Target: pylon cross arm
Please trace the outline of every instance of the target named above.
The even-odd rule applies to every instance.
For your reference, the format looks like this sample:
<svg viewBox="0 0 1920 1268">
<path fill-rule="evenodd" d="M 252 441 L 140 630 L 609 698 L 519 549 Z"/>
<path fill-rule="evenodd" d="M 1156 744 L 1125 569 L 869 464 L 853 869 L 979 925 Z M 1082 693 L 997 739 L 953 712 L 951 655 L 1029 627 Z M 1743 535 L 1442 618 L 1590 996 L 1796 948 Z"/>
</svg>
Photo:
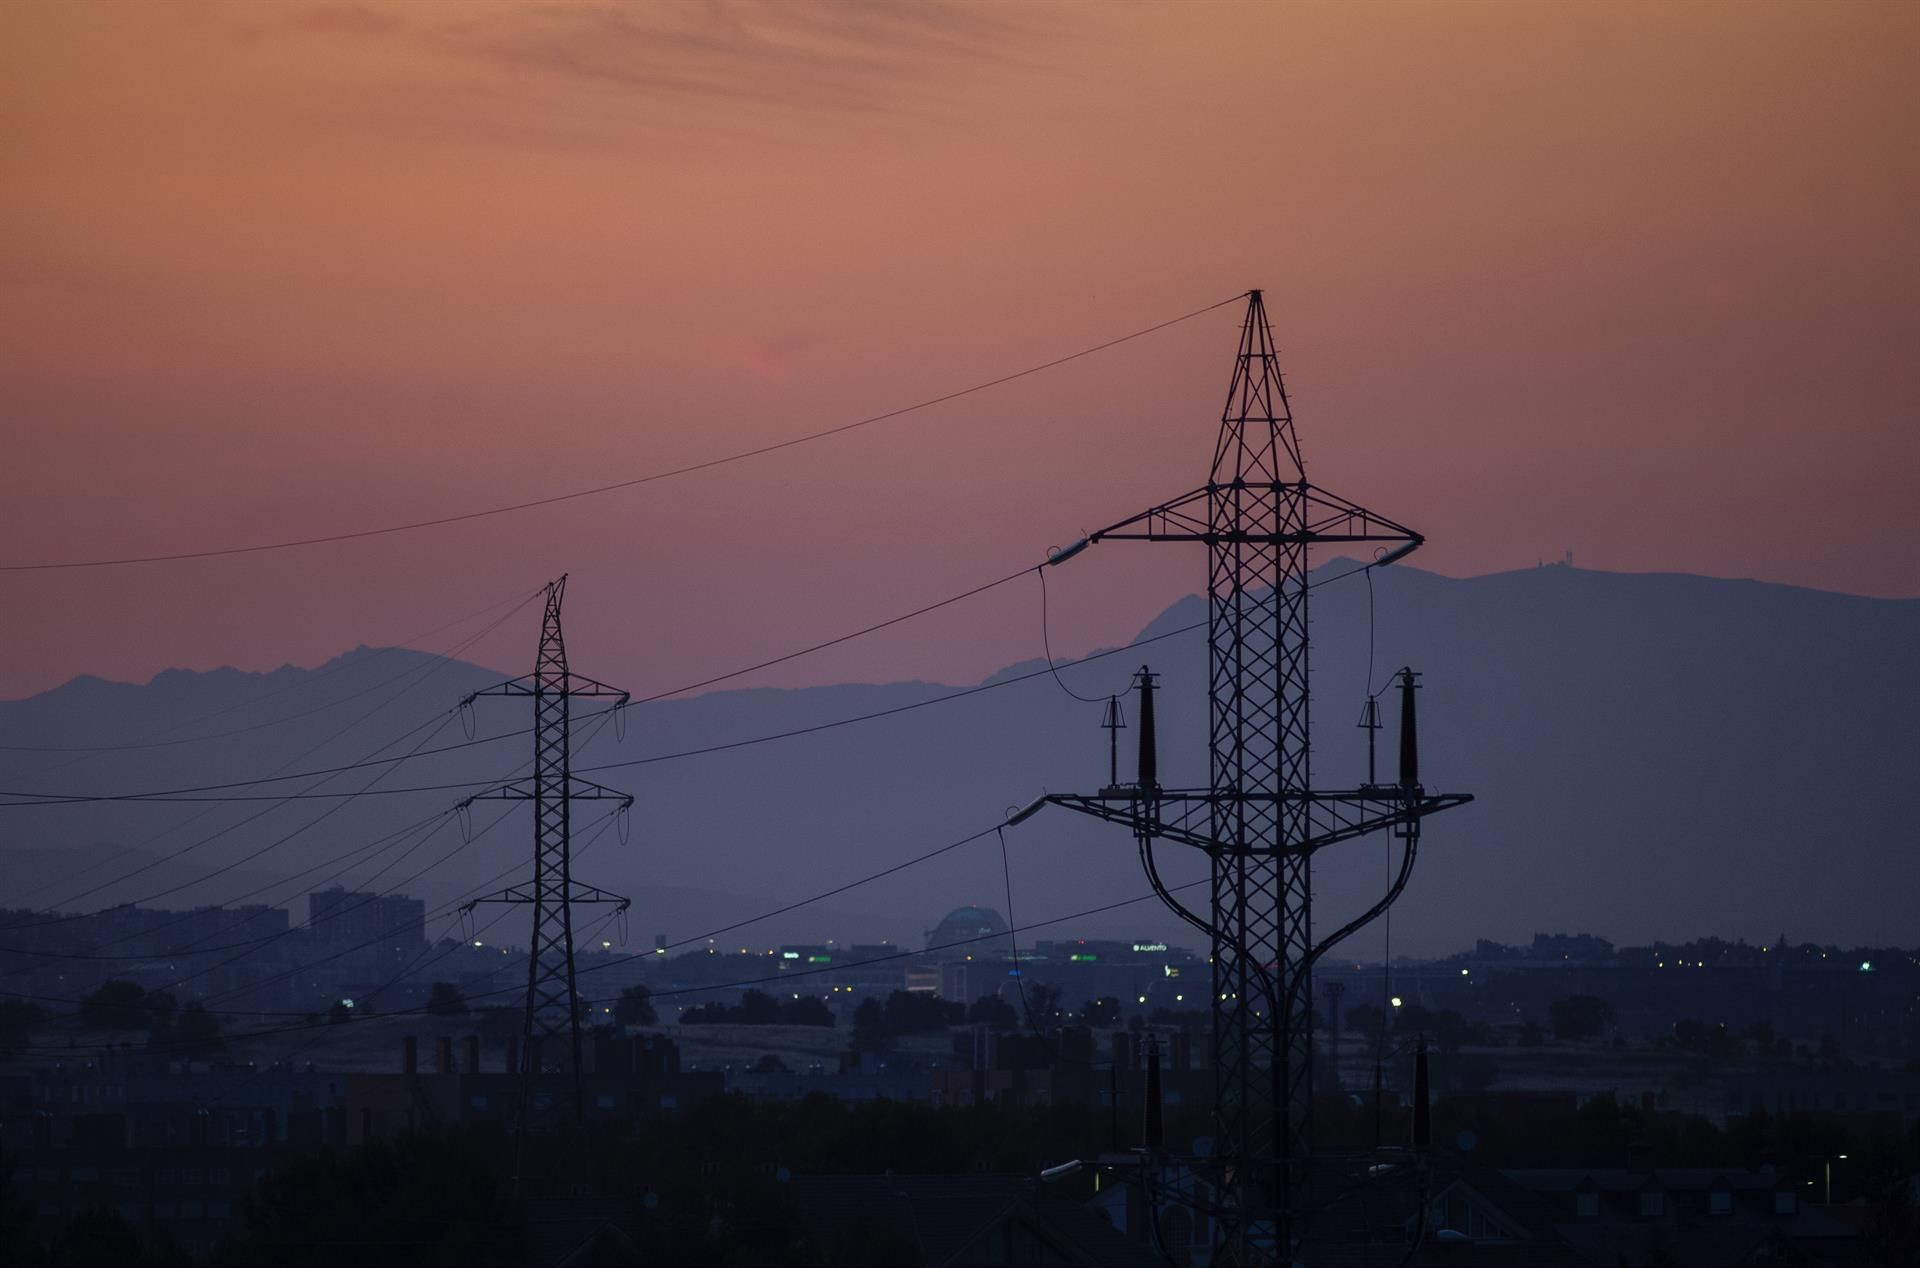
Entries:
<svg viewBox="0 0 1920 1268">
<path fill-rule="evenodd" d="M 1387 787 L 1355 790 L 1252 793 L 1197 791 L 1156 791 L 1150 795 L 1090 796 L 1057 793 L 1046 800 L 1090 816 L 1133 828 L 1139 833 L 1214 853 L 1257 857 L 1308 856 L 1328 846 L 1393 827 L 1417 824 L 1423 817 L 1473 801 L 1471 794 L 1397 794 Z M 1264 846 L 1221 841 L 1205 830 L 1163 821 L 1162 814 L 1167 808 L 1239 804 L 1307 804 L 1319 821 L 1311 835 L 1300 841 Z"/>
<path fill-rule="evenodd" d="M 578 882 L 569 882 L 564 898 L 557 884 L 546 887 L 546 891 L 536 895 L 534 887 L 526 884 L 511 886 L 494 894 L 471 900 L 463 908 L 469 910 L 476 905 L 493 903 L 528 904 L 538 902 L 558 906 L 563 902 L 570 905 L 594 903 L 611 903 L 623 908 L 630 906 L 631 899 Z"/>
<path fill-rule="evenodd" d="M 521 697 L 539 694 L 561 694 L 582 697 L 613 697 L 623 704 L 631 699 L 630 692 L 577 673 L 562 671 L 565 675 L 564 686 L 554 681 L 554 675 L 540 673 L 518 676 L 470 693 L 460 703 L 465 704 L 481 697 Z"/>
<path fill-rule="evenodd" d="M 1304 481 L 1273 485 L 1235 481 L 1209 484 L 1087 535 L 1089 542 L 1113 540 L 1186 541 L 1208 544 L 1423 543 L 1424 537 L 1412 529 Z M 1285 531 L 1259 532 L 1222 531 L 1211 512 L 1217 499 L 1267 494 L 1281 488 L 1304 493 L 1306 517 L 1303 523 L 1288 526 Z"/>
<path fill-rule="evenodd" d="M 569 775 L 565 796 L 569 800 L 618 800 L 630 806 L 635 799 L 632 794 Z M 523 778 L 471 796 L 466 800 L 532 800 L 536 797 L 535 778 Z M 558 790 L 548 789 L 546 795 L 551 798 L 558 798 Z"/>
</svg>

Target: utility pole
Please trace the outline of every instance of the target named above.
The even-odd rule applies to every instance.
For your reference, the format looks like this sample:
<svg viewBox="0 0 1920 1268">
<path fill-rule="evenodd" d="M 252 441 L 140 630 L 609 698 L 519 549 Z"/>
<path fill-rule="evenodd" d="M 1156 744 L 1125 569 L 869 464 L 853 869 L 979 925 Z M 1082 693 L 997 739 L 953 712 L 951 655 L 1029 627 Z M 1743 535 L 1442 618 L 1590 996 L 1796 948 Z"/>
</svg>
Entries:
<svg viewBox="0 0 1920 1268">
<path fill-rule="evenodd" d="M 1327 985 L 1328 1002 L 1329 1044 L 1330 1053 L 1329 1065 L 1336 1083 L 1341 1081 L 1340 1066 L 1342 1023 L 1341 1007 L 1346 985 L 1344 981 L 1334 981 Z"/>
<path fill-rule="evenodd" d="M 584 904 L 614 904 L 624 913 L 631 900 L 573 880 L 570 849 L 571 803 L 577 800 L 618 799 L 622 814 L 632 805 L 633 796 L 576 778 L 571 771 L 571 701 L 577 697 L 611 697 L 619 709 L 627 704 L 629 693 L 569 671 L 560 619 L 567 576 L 548 583 L 541 635 L 534 672 L 472 693 L 460 703 L 464 709 L 480 696 L 531 697 L 534 717 L 533 775 L 472 798 L 532 801 L 534 817 L 532 880 L 465 904 L 464 912 L 481 903 L 528 904 L 533 908 L 519 1072 L 522 1079 L 520 1120 L 524 1130 L 538 1076 L 550 1072 L 570 1072 L 574 1117 L 584 1116 L 583 1066 L 573 938 L 573 907 Z"/>
<path fill-rule="evenodd" d="M 1134 787 L 1044 798 L 1009 820 L 1016 823 L 1048 802 L 1133 828 L 1147 876 L 1164 903 L 1207 936 L 1211 950 L 1215 1136 L 1210 1156 L 1195 1163 L 1213 1191 L 1216 1265 L 1293 1263 L 1305 1225 L 1312 1144 L 1312 967 L 1324 951 L 1384 911 L 1405 887 L 1423 816 L 1470 801 L 1466 794 L 1429 795 L 1418 783 L 1410 671 L 1403 676 L 1402 771 L 1398 783 L 1332 791 L 1314 790 L 1310 776 L 1308 661 L 1309 547 L 1325 544 L 1379 544 L 1381 567 L 1419 547 L 1420 534 L 1308 483 L 1260 290 L 1251 292 L 1206 485 L 1088 536 L 1053 558 L 1056 564 L 1105 539 L 1204 544 L 1208 563 L 1209 787 L 1171 791 L 1158 785 L 1151 725 L 1152 679 L 1142 671 L 1139 777 Z M 1323 848 L 1388 828 L 1403 843 L 1403 867 L 1379 903 L 1316 943 L 1311 922 L 1311 860 Z M 1192 911 L 1160 881 L 1155 849 L 1166 841 L 1200 850 L 1209 858 L 1209 900 L 1204 913 Z"/>
</svg>

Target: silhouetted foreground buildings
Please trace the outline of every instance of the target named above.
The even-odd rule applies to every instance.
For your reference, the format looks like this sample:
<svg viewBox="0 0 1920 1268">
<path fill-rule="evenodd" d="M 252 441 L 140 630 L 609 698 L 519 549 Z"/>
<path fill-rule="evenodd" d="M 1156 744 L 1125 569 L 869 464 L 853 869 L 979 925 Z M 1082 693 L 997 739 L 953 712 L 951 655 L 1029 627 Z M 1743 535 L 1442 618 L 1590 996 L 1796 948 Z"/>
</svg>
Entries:
<svg viewBox="0 0 1920 1268">
<path fill-rule="evenodd" d="M 524 990 L 525 960 L 490 945 L 416 943 L 415 909 L 344 892 L 314 897 L 345 936 L 292 951 L 314 1017 L 248 1016 L 219 1002 L 213 1032 L 186 1039 L 191 989 L 165 994 L 168 1022 L 142 1034 L 156 989 L 179 980 L 180 937 L 210 937 L 237 914 L 106 912 L 85 934 L 154 957 L 151 975 L 86 1013 L 18 1022 L 0 1092 L 7 1262 L 38 1263 L 44 1247 L 117 1244 L 116 1263 L 175 1249 L 209 1263 L 253 1262 L 275 1238 L 316 1237 L 320 1198 L 429 1154 L 473 1193 L 495 1186 L 483 1209 L 454 1210 L 442 1185 L 370 1224 L 356 1258 L 382 1263 L 380 1247 L 440 1245 L 457 1230 L 485 1250 L 472 1263 L 1148 1263 L 1206 1264 L 1211 1199 L 1190 1160 L 1207 1150 L 1211 1036 L 1191 987 L 1208 979 L 1205 959 L 1155 941 L 1043 940 L 1011 956 L 990 909 L 960 908 L 928 934 L 926 949 L 827 943 L 650 955 L 582 954 L 593 987 L 578 1126 L 569 1084 L 545 1079 L 522 1111 L 514 977 Z M 1887 1247 L 1920 1243 L 1910 1192 L 1920 1171 L 1919 968 L 1907 953 L 1712 943 L 1619 950 L 1590 937 L 1542 936 L 1525 949 L 1487 945 L 1441 961 L 1330 965 L 1321 976 L 1317 1123 L 1327 1154 L 1306 1264 L 1754 1265 L 1906 1263 Z M 1438 1095 L 1433 1149 L 1408 1152 L 1409 1049 L 1426 1040 Z M 1150 1049 L 1156 1049 L 1166 1148 L 1140 1153 Z M 394 969 L 431 950 L 437 1001 Z M 541 1166 L 508 1175 L 522 1113 Z M 286 961 L 251 965 L 259 990 Z M 1072 1158 L 1082 1165 L 1050 1182 L 1039 1171 Z"/>
<path fill-rule="evenodd" d="M 398 1073 L 324 1072 L 313 1069 L 181 1068 L 132 1053 L 5 1079 L 0 1090 L 0 1162 L 10 1168 L 8 1182 L 43 1235 L 94 1211 L 108 1212 L 201 1254 L 211 1252 L 236 1232 L 246 1194 L 288 1156 L 323 1151 L 342 1152 L 409 1134 L 510 1123 L 518 1103 L 517 1049 L 510 1041 L 483 1067 L 481 1038 L 438 1036 L 424 1063 L 417 1038 L 402 1039 Z M 663 1036 L 624 1038 L 600 1036 L 590 1046 L 584 1106 L 587 1123 L 618 1128 L 723 1093 L 721 1073 L 682 1071 L 677 1044 Z M 552 1120 L 566 1091 L 558 1081 L 538 1091 L 533 1114 Z"/>
<path fill-rule="evenodd" d="M 533 1178 L 502 1242 L 523 1247 L 529 1263 L 694 1263 L 659 1253 L 662 1196 L 689 1171 L 703 1194 L 701 1246 L 762 1247 L 737 1262 L 957 1264 L 1207 1264 L 1209 1194 L 1182 1157 L 1203 1152 L 1207 1093 L 1202 1036 L 1169 1036 L 1160 1099 L 1176 1147 L 1149 1159 L 1138 1147 L 1147 1095 L 1142 1047 L 1124 1030 L 1100 1045 L 1081 1027 L 1040 1035 L 963 1028 L 979 1061 L 924 1073 L 932 1103 L 821 1098 L 735 1110 L 723 1072 L 684 1069 L 679 1045 L 663 1034 L 597 1035 L 590 1047 L 583 1126 L 567 1124 L 563 1081 L 548 1080 L 531 1110 L 538 1150 L 656 1150 L 640 1169 Z M 1904 1264 L 1885 1257 L 1888 1213 L 1911 1212 L 1906 1168 L 1920 1169 L 1920 1135 L 1892 1118 L 1748 1117 L 1723 1132 L 1688 1115 L 1569 1093 L 1490 1092 L 1440 1103 L 1434 1150 L 1406 1149 L 1407 1110 L 1393 1097 L 1375 1111 L 1362 1096 L 1322 1101 L 1329 1169 L 1305 1264 L 1590 1265 Z M 163 1065 L 136 1053 L 7 1077 L 0 1087 L 0 1144 L 17 1248 L 112 1219 L 149 1246 L 170 1245 L 214 1263 L 270 1234 L 275 1211 L 262 1205 L 262 1187 L 316 1166 L 328 1171 L 406 1154 L 433 1140 L 488 1142 L 462 1151 L 460 1165 L 493 1176 L 507 1166 L 519 1080 L 505 1073 L 516 1054 L 477 1035 L 402 1038 L 393 1071 L 380 1073 Z M 1058 1181 L 1041 1180 L 1041 1166 L 1077 1156 L 1085 1162 Z M 405 1261 L 374 1238 L 358 1256 L 374 1263 Z M 1409 1236 L 1424 1209 L 1426 1226 L 1409 1261 Z M 1835 1165 L 1842 1168 L 1837 1205 L 1828 1203 Z M 448 1174 L 439 1188 L 479 1182 Z"/>
</svg>

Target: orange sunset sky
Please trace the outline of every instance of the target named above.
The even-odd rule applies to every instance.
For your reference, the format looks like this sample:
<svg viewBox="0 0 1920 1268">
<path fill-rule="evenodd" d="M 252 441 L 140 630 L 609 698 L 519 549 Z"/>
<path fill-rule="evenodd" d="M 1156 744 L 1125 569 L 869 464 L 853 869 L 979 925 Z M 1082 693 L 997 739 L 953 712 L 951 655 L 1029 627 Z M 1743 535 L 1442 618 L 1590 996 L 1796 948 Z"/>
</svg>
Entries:
<svg viewBox="0 0 1920 1268">
<path fill-rule="evenodd" d="M 1883 596 L 1920 596 L 1920 426 L 1920 5 L 1852 3 L 957 4 L 197 3 L 0 1 L 0 565 L 239 545 L 448 514 L 604 482 L 826 427 L 966 386 L 1264 286 L 1314 480 L 1428 534 L 1418 565 L 1463 576 L 1575 553 L 1579 566 L 1750 577 Z M 82 672 L 140 680 L 163 668 L 303 664 L 417 633 L 570 570 L 569 637 L 577 666 L 645 693 L 725 670 L 1003 575 L 1057 544 L 1203 482 L 1240 313 L 1232 305 L 1106 354 L 849 435 L 669 482 L 507 517 L 334 546 L 149 567 L 0 572 L 0 697 L 33 693 Z M 1038 653 L 1037 592 L 1022 584 L 759 680 L 970 679 Z M 1101 550 L 1055 575 L 1056 651 L 1120 642 L 1203 576 L 1196 552 Z M 514 626 L 470 654 L 509 671 L 530 659 L 534 629 Z"/>
</svg>

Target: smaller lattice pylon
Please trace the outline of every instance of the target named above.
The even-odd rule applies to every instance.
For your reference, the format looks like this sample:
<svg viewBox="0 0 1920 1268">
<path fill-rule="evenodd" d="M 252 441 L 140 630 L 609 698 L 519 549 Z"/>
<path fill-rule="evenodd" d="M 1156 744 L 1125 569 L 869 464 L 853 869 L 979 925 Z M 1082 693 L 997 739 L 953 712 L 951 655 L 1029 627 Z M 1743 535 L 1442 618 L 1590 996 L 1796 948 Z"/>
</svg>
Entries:
<svg viewBox="0 0 1920 1268">
<path fill-rule="evenodd" d="M 570 1071 L 575 1118 L 584 1115 L 583 1061 L 574 951 L 573 907 L 584 904 L 613 904 L 623 913 L 631 900 L 575 880 L 571 872 L 571 804 L 578 800 L 619 800 L 622 814 L 633 804 L 632 795 L 574 777 L 571 771 L 571 700 L 576 697 L 611 697 L 617 710 L 626 707 L 628 692 L 569 671 L 560 619 L 566 576 L 548 584 L 540 645 L 534 672 L 473 693 L 460 702 L 463 709 L 482 696 L 530 697 L 534 707 L 534 774 L 469 798 L 530 801 L 535 815 L 532 879 L 465 904 L 467 912 L 480 903 L 526 904 L 533 908 L 519 1072 L 523 1079 L 522 1120 L 537 1076 L 546 1071 Z"/>
</svg>

